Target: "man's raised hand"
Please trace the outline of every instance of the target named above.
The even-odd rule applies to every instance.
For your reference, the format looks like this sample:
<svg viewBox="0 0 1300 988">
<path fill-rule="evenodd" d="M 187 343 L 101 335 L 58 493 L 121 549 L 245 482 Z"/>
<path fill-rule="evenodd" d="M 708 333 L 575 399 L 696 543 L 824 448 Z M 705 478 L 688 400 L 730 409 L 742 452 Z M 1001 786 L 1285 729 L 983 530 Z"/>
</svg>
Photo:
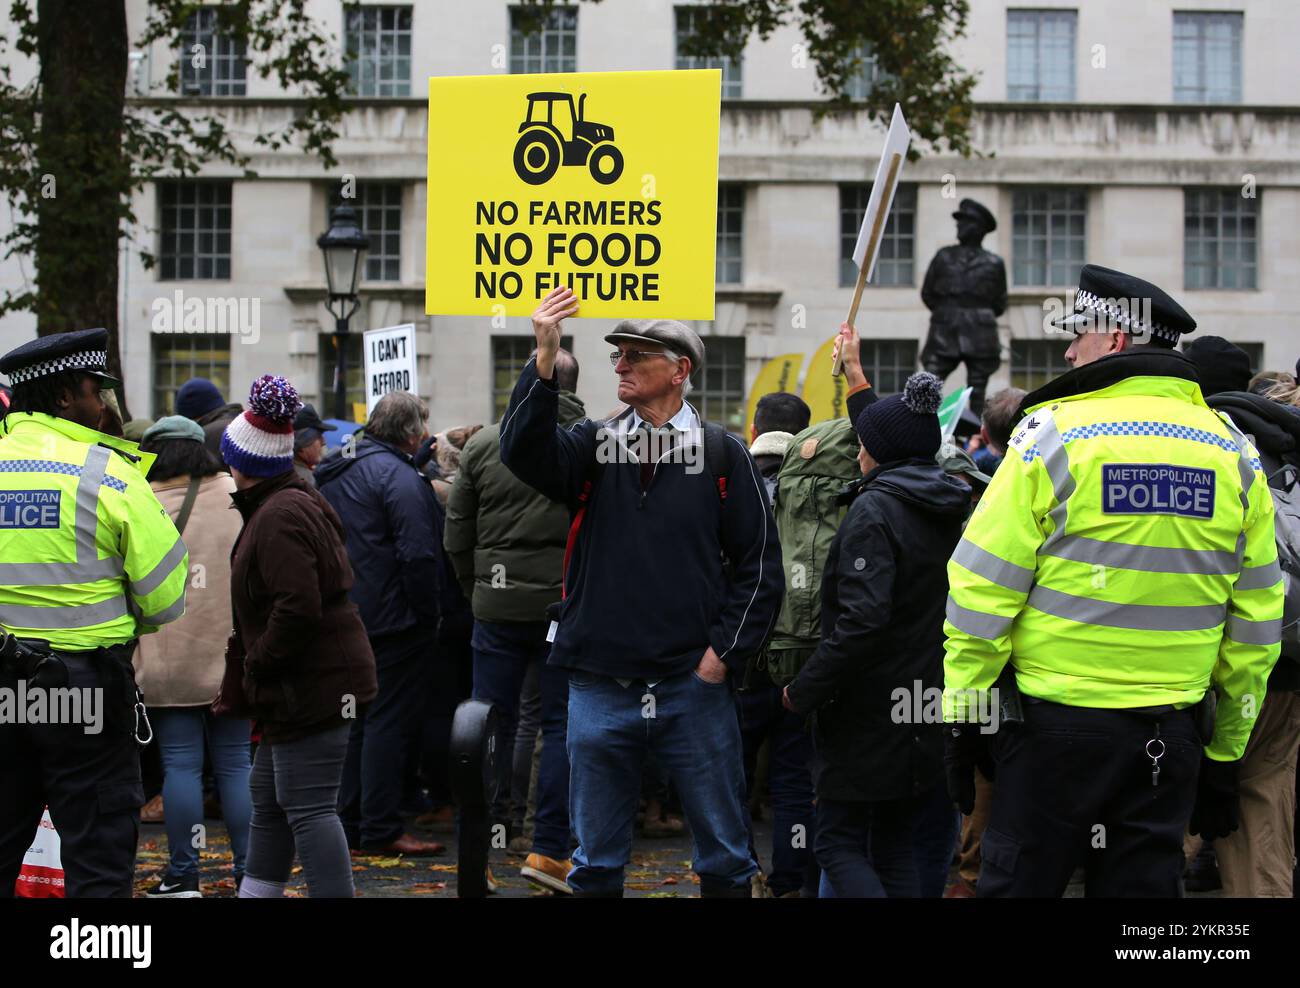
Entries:
<svg viewBox="0 0 1300 988">
<path fill-rule="evenodd" d="M 547 381 L 553 377 L 555 356 L 560 346 L 562 319 L 577 314 L 578 302 L 571 289 L 566 287 L 557 287 L 546 295 L 531 315 L 532 324 L 537 344 L 536 366 L 539 377 Z"/>
</svg>

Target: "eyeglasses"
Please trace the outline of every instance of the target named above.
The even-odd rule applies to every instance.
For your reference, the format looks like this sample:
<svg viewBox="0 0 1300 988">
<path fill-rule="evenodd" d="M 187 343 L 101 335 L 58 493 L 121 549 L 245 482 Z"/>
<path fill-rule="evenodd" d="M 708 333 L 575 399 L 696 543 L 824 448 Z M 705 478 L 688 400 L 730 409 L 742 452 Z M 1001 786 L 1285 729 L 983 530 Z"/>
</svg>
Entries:
<svg viewBox="0 0 1300 988">
<path fill-rule="evenodd" d="M 616 350 L 610 353 L 609 357 L 611 365 L 616 367 L 620 360 L 625 358 L 630 365 L 635 365 L 648 358 L 655 357 L 663 357 L 673 362 L 680 358 L 671 351 L 646 351 L 632 350 L 620 351 Z"/>
</svg>

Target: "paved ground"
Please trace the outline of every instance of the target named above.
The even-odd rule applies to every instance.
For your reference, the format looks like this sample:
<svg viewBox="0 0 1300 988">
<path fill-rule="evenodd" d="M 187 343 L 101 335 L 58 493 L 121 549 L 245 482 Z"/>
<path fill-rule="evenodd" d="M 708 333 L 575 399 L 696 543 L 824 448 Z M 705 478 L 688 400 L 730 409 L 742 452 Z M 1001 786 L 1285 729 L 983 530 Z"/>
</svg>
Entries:
<svg viewBox="0 0 1300 988">
<path fill-rule="evenodd" d="M 398 857 L 353 859 L 354 880 L 360 897 L 455 897 L 455 842 L 453 833 L 413 830 L 416 834 L 448 845 L 446 854 L 433 858 Z M 690 869 L 691 843 L 688 836 L 668 839 L 637 838 L 626 877 L 627 897 L 698 897 L 698 881 Z M 202 886 L 205 896 L 234 897 L 228 837 L 220 821 L 208 820 L 208 847 L 201 852 Z M 162 824 L 142 825 L 135 886 L 137 897 L 158 881 L 166 865 L 166 835 Z M 518 874 L 522 860 L 495 849 L 490 863 L 502 897 L 546 897 L 553 893 L 536 889 Z M 769 818 L 756 823 L 756 842 L 764 869 L 770 864 L 771 831 Z M 297 865 L 287 893 L 292 896 L 306 896 L 306 888 Z M 1082 882 L 1074 882 L 1066 892 L 1066 898 L 1082 897 Z M 1218 892 L 1191 895 L 1219 897 Z"/>
<path fill-rule="evenodd" d="M 358 895 L 366 897 L 456 897 L 455 834 L 448 832 L 432 832 L 413 829 L 417 835 L 448 845 L 448 853 L 434 858 L 391 857 L 354 859 L 353 869 Z M 690 869 L 691 847 L 689 837 L 666 839 L 646 839 L 638 837 L 626 876 L 626 895 L 633 897 L 698 897 L 698 882 Z M 202 888 L 205 896 L 232 897 L 234 893 L 229 842 L 223 825 L 218 820 L 207 820 L 207 847 L 201 852 Z M 165 828 L 160 824 L 142 825 L 135 884 L 137 897 L 159 880 L 167 863 Z M 518 875 L 523 860 L 494 849 L 490 865 L 503 897 L 549 896 L 553 893 L 538 890 Z M 290 895 L 306 896 L 306 888 L 297 865 L 288 891 Z M 762 821 L 757 825 L 760 854 L 767 859 L 761 848 L 770 848 L 770 826 Z"/>
</svg>

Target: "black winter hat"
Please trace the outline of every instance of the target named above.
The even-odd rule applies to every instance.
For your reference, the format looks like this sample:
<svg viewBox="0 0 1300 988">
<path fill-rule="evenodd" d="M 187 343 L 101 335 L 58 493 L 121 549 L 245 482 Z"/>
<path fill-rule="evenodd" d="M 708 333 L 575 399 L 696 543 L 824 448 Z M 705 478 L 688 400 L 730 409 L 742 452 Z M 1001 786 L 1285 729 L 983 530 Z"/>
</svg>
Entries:
<svg viewBox="0 0 1300 988">
<path fill-rule="evenodd" d="M 891 395 L 867 406 L 857 419 L 855 429 L 862 444 L 873 459 L 882 464 L 911 458 L 934 459 L 940 446 L 941 438 L 937 412 L 942 399 L 942 382 L 936 375 L 926 372 L 919 372 L 909 377 L 901 394 Z"/>
<path fill-rule="evenodd" d="M 1248 389 L 1252 371 L 1249 355 L 1243 350 L 1222 337 L 1214 336 L 1204 336 L 1186 344 L 1182 352 L 1196 367 L 1203 397 L 1226 392 L 1242 392 Z"/>
</svg>

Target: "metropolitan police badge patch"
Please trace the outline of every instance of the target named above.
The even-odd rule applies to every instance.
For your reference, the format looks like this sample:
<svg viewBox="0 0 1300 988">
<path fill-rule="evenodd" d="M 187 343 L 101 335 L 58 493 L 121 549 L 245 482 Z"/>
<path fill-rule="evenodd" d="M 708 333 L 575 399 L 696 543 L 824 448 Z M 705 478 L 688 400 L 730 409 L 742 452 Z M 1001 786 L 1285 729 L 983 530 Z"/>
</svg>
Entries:
<svg viewBox="0 0 1300 988">
<path fill-rule="evenodd" d="M 1215 501 L 1215 473 L 1213 469 L 1185 467 L 1167 464 L 1104 464 L 1103 469 L 1103 512 L 1114 514 L 1163 514 L 1205 519 L 1213 518 Z"/>
<path fill-rule="evenodd" d="M 21 491 L 0 491 L 0 529 L 57 529 L 60 525 L 60 502 L 61 492 L 57 490 L 25 490 Z"/>
</svg>

